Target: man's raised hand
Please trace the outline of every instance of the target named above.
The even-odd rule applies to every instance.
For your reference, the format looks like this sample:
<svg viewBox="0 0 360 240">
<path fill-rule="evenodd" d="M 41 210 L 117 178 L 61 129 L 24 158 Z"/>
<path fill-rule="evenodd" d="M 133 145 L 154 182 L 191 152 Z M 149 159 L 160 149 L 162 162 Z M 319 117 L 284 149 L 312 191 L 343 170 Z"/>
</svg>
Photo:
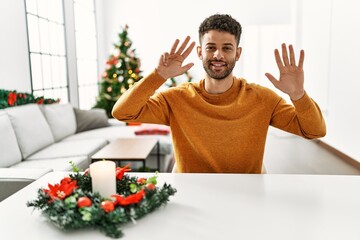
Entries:
<svg viewBox="0 0 360 240">
<path fill-rule="evenodd" d="M 195 64 L 189 63 L 183 66 L 182 66 L 184 61 L 192 51 L 195 45 L 195 42 L 193 42 L 188 46 L 187 46 L 190 40 L 190 36 L 187 36 L 183 43 L 178 47 L 180 40 L 176 39 L 170 51 L 170 53 L 166 52 L 162 54 L 159 60 L 159 63 L 156 69 L 159 74 L 165 79 L 166 79 L 178 76 L 182 74 L 188 70 Z"/>
<path fill-rule="evenodd" d="M 282 44 L 282 61 L 279 52 L 276 48 L 274 53 L 276 62 L 279 69 L 280 75 L 278 80 L 269 73 L 265 74 L 267 78 L 271 81 L 274 86 L 283 92 L 289 95 L 292 100 L 297 100 L 301 98 L 305 93 L 304 88 L 304 74 L 303 70 L 304 54 L 303 50 L 300 51 L 300 55 L 298 65 L 296 65 L 295 58 L 294 50 L 292 45 L 289 45 L 289 51 L 290 57 L 288 54 L 286 44 Z"/>
</svg>

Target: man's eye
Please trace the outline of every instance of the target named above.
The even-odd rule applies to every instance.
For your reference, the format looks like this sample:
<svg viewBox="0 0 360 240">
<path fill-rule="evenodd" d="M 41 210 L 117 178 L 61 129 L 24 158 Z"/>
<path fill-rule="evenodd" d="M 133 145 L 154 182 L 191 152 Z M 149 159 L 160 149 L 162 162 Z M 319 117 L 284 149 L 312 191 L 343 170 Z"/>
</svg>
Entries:
<svg viewBox="0 0 360 240">
<path fill-rule="evenodd" d="M 215 49 L 215 47 L 207 47 L 206 50 L 209 51 L 214 51 Z"/>
<path fill-rule="evenodd" d="M 233 50 L 229 47 L 224 47 L 223 50 L 226 51 L 230 51 Z"/>
</svg>

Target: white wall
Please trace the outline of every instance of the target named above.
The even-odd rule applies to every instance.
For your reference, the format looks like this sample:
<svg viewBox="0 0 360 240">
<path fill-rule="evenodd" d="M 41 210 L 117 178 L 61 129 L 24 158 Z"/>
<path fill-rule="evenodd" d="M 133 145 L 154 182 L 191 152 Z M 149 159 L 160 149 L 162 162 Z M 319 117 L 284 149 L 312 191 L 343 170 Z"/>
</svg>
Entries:
<svg viewBox="0 0 360 240">
<path fill-rule="evenodd" d="M 327 127 L 327 136 L 322 140 L 351 157 L 360 161 L 360 127 L 359 123 L 360 117 L 360 109 L 358 105 L 360 102 L 360 82 L 358 60 L 360 53 L 360 33 L 359 29 L 360 19 L 358 12 L 360 8 L 360 3 L 355 0 L 348 0 L 344 1 L 336 0 L 322 0 L 318 1 L 306 0 L 301 0 L 301 7 L 302 12 L 301 25 L 301 38 L 305 49 L 307 49 L 306 60 L 306 73 L 307 81 L 315 81 L 319 83 L 311 85 L 307 88 L 310 93 L 320 105 L 325 112 Z"/>
<path fill-rule="evenodd" d="M 239 20 L 243 25 L 244 29 L 244 38 L 246 38 L 247 33 L 247 29 L 254 25 L 258 27 L 278 24 L 286 26 L 292 23 L 291 14 L 293 1 L 285 0 L 272 0 L 272 2 L 260 0 L 228 0 L 225 5 L 217 0 L 202 0 L 198 1 L 188 0 L 177 1 L 161 0 L 134 0 L 129 6 L 128 1 L 122 0 L 107 0 L 102 3 L 106 14 L 103 14 L 105 24 L 102 35 L 107 37 L 104 42 L 107 45 L 104 47 L 107 51 L 103 57 L 106 59 L 113 48 L 112 44 L 118 40 L 117 35 L 125 24 L 129 24 L 129 35 L 132 40 L 137 53 L 142 62 L 142 69 L 145 75 L 155 68 L 158 59 L 162 52 L 168 51 L 176 38 L 183 39 L 189 34 L 198 44 L 198 28 L 202 20 L 206 17 L 217 12 L 222 13 L 228 13 Z M 190 72 L 196 80 L 203 77 L 203 69 L 201 63 L 198 59 L 194 50 L 187 61 L 194 61 L 195 65 Z M 270 39 L 271 44 L 268 44 L 268 55 L 272 55 L 275 42 L 279 45 L 281 41 L 272 41 L 279 38 L 283 39 L 290 34 L 287 32 L 276 36 L 263 32 L 265 37 Z M 242 65 L 244 61 L 241 60 L 234 71 L 238 74 L 242 73 Z M 252 55 L 245 48 L 244 55 Z M 141 6 L 135 10 L 132 6 Z M 105 68 L 104 62 L 100 67 Z M 256 64 L 257 57 L 252 64 Z"/>
<path fill-rule="evenodd" d="M 31 92 L 30 67 L 29 63 L 27 38 L 26 21 L 24 7 L 24 0 L 16 0 L 8 1 L 2 0 L 0 3 L 0 28 L 1 32 L 0 45 L 0 89 L 15 90 L 27 92 Z"/>
<path fill-rule="evenodd" d="M 332 21 L 330 53 L 329 76 L 329 103 L 328 124 L 329 132 L 326 141 L 337 148 L 342 150 L 353 158 L 360 160 L 360 109 L 359 105 L 360 101 L 360 76 L 359 72 L 360 40 L 360 17 L 359 12 L 360 6 L 360 2 L 353 0 L 339 1 L 341 0 L 333 0 L 332 13 Z"/>
</svg>

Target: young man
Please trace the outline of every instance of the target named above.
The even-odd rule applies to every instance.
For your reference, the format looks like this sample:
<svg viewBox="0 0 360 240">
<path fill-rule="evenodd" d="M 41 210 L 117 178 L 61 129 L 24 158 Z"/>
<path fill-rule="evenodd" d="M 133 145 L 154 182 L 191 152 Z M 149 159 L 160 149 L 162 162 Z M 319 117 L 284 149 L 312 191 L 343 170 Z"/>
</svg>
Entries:
<svg viewBox="0 0 360 240">
<path fill-rule="evenodd" d="M 162 124 L 171 126 L 177 168 L 177 172 L 208 173 L 261 173 L 265 143 L 269 125 L 309 139 L 323 137 L 326 132 L 325 123 L 320 110 L 316 103 L 307 95 L 304 89 L 304 75 L 303 71 L 304 51 L 300 52 L 299 64 L 296 64 L 293 46 L 289 45 L 289 54 L 285 44 L 282 45 L 282 60 L 278 50 L 275 50 L 275 57 L 280 73 L 280 79 L 275 79 L 271 74 L 266 73 L 267 78 L 272 82 L 274 86 L 290 96 L 293 105 L 288 104 L 279 96 L 270 89 L 255 84 L 247 83 L 245 79 L 233 77 L 232 70 L 242 54 L 239 45 L 241 30 L 241 25 L 229 15 L 216 14 L 205 19 L 199 28 L 200 46 L 196 47 L 198 56 L 202 62 L 206 73 L 204 78 L 200 82 L 188 83 L 154 94 L 157 89 L 169 78 L 181 75 L 192 67 L 193 63 L 183 65 L 184 61 L 194 48 L 195 42 L 189 43 L 189 37 L 178 47 L 180 40 L 176 40 L 170 51 L 162 54 L 157 67 L 152 73 L 140 81 L 119 98 L 113 109 L 112 115 L 119 120 Z"/>
</svg>

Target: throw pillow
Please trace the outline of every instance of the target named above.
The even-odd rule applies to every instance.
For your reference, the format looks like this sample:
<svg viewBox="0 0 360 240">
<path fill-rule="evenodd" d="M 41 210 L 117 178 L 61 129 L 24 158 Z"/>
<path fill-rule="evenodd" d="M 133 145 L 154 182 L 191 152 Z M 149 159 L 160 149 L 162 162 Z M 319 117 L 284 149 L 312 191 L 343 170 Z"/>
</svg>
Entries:
<svg viewBox="0 0 360 240">
<path fill-rule="evenodd" d="M 17 141 L 15 133 L 12 126 L 9 118 L 6 112 L 0 110 L 0 164 L 0 168 L 3 168 L 8 167 L 19 162 L 21 162 L 22 157 L 21 154 Z"/>
<path fill-rule="evenodd" d="M 23 159 L 25 159 L 32 154 L 37 151 L 53 143 L 54 143 L 54 138 L 49 125 L 45 117 L 37 104 L 27 104 L 25 105 L 18 106 L 5 109 L 8 114 L 9 118 L 11 122 L 16 135 L 19 146 L 22 153 Z"/>
<path fill-rule="evenodd" d="M 107 115 L 105 110 L 103 109 L 96 108 L 88 110 L 82 110 L 75 108 L 74 109 L 74 110 L 76 118 L 76 125 L 77 123 L 76 133 L 85 131 L 93 129 L 105 127 L 109 126 L 108 119 Z"/>
<path fill-rule="evenodd" d="M 72 105 L 67 103 L 68 104 L 56 104 L 44 105 L 43 107 L 43 111 L 46 118 L 49 124 L 55 140 L 57 142 L 66 137 L 74 134 L 76 130 L 76 121 L 74 111 Z"/>
</svg>

